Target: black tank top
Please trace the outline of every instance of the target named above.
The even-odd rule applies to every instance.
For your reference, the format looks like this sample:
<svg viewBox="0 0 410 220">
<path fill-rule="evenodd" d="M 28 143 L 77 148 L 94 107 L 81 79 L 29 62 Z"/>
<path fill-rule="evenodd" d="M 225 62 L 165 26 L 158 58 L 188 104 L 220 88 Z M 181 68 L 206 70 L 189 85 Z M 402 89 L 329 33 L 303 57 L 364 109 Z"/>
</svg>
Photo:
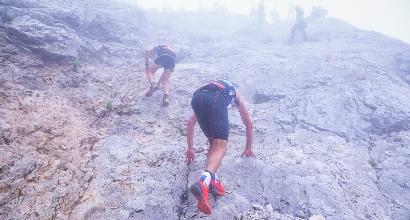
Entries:
<svg viewBox="0 0 410 220">
<path fill-rule="evenodd" d="M 174 58 L 176 57 L 176 55 L 174 51 L 167 45 L 163 45 L 161 44 L 154 47 L 154 51 L 155 55 L 154 56 L 154 60 L 158 58 L 159 56 L 166 55 L 170 56 Z"/>
<path fill-rule="evenodd" d="M 218 80 L 216 81 L 224 85 L 224 89 L 223 89 L 225 94 L 228 98 L 228 106 L 232 107 L 236 107 L 237 105 L 236 94 L 236 90 L 233 84 L 230 82 L 226 80 Z"/>
</svg>

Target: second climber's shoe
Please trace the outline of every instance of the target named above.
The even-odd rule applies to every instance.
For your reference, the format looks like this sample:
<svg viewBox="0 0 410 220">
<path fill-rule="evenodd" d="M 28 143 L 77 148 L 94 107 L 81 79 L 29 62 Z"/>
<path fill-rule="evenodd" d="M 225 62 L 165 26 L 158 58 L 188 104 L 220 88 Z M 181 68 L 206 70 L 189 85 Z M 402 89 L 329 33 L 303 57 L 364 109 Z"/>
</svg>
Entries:
<svg viewBox="0 0 410 220">
<path fill-rule="evenodd" d="M 170 104 L 169 101 L 169 96 L 166 94 L 164 94 L 163 99 L 163 106 L 165 106 L 165 107 L 169 105 Z"/>
<path fill-rule="evenodd" d="M 159 89 L 159 86 L 155 83 L 151 83 L 151 85 L 149 89 L 145 94 L 146 97 L 148 97 L 152 96 L 153 93 Z"/>
</svg>

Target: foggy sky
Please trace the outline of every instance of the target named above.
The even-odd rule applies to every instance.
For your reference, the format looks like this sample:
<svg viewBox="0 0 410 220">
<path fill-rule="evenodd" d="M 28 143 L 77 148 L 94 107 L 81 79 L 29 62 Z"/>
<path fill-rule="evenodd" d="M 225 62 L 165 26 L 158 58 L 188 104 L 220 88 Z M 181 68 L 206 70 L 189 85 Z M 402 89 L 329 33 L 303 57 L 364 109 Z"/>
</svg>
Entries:
<svg viewBox="0 0 410 220">
<path fill-rule="evenodd" d="M 300 5 L 305 8 L 308 15 L 312 6 L 320 6 L 329 10 L 329 17 L 335 17 L 348 22 L 361 29 L 376 31 L 401 40 L 410 43 L 410 0 L 265 0 L 266 12 L 269 16 L 271 9 L 275 8 L 282 18 L 287 18 L 290 5 Z M 216 3 L 227 7 L 230 11 L 243 14 L 249 13 L 250 9 L 260 1 L 256 0 L 129 0 L 137 2 L 142 8 L 153 8 L 162 9 L 167 8 L 172 9 L 197 10 L 200 8 L 212 8 Z"/>
</svg>

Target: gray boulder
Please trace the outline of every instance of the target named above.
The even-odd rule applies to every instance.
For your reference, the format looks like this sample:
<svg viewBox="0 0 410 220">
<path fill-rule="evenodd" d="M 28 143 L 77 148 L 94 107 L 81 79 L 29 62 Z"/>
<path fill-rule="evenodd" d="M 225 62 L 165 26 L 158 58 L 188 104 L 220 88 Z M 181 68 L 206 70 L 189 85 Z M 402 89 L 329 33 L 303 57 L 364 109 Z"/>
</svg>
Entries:
<svg viewBox="0 0 410 220">
<path fill-rule="evenodd" d="M 24 15 L 15 18 L 10 22 L 4 25 L 7 34 L 10 40 L 16 44 L 21 44 L 30 49 L 35 53 L 38 54 L 46 60 L 57 60 L 73 58 L 78 56 L 78 50 L 80 45 L 80 41 L 73 30 L 54 26 L 48 26 L 38 20 L 34 19 L 29 16 Z"/>
</svg>

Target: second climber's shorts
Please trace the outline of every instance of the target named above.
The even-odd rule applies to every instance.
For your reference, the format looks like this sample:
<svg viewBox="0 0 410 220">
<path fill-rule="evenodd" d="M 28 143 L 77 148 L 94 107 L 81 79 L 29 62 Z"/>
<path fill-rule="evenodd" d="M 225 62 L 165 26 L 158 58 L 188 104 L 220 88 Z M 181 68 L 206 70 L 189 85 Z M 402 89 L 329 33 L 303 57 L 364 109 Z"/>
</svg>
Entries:
<svg viewBox="0 0 410 220">
<path fill-rule="evenodd" d="M 163 70 L 171 70 L 169 71 L 173 72 L 175 68 L 175 57 L 168 54 L 161 54 L 163 55 L 159 55 L 154 61 L 155 64 L 159 65 L 165 69 Z"/>
</svg>

